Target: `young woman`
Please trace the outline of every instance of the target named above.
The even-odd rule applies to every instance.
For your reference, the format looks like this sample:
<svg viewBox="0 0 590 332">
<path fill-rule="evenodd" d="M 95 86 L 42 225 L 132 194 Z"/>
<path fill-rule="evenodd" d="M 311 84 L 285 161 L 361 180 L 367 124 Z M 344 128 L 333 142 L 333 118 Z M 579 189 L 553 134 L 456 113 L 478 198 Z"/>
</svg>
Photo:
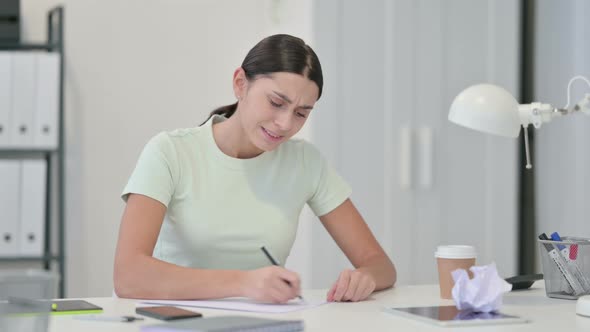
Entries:
<svg viewBox="0 0 590 332">
<path fill-rule="evenodd" d="M 320 63 L 314 51 L 300 39 L 289 35 L 274 35 L 264 39 L 252 48 L 233 76 L 233 90 L 238 102 L 214 111 L 205 123 L 197 127 L 160 133 L 147 143 L 122 195 L 126 205 L 121 224 L 114 266 L 114 283 L 117 296 L 133 298 L 182 299 L 202 299 L 241 296 L 272 303 L 283 303 L 298 296 L 300 292 L 300 278 L 295 272 L 271 264 L 260 248 L 264 246 L 281 262 L 285 262 L 294 241 L 300 212 L 307 203 L 354 266 L 355 270 L 344 270 L 336 279 L 327 296 L 327 301 L 358 301 L 366 299 L 373 291 L 391 287 L 397 278 L 395 269 L 349 198 L 351 189 L 309 142 L 290 138 L 302 128 L 322 92 L 323 81 Z"/>
</svg>

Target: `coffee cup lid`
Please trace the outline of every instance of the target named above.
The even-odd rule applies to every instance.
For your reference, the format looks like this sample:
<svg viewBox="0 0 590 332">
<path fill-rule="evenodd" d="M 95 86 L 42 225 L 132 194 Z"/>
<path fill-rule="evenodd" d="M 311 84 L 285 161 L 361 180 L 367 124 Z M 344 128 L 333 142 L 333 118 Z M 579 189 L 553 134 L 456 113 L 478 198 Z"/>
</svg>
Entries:
<svg viewBox="0 0 590 332">
<path fill-rule="evenodd" d="M 475 249 L 473 246 L 465 245 L 442 245 L 437 247 L 437 249 L 435 253 L 435 257 L 442 258 L 462 259 L 467 258 L 476 258 L 477 254 Z"/>
</svg>

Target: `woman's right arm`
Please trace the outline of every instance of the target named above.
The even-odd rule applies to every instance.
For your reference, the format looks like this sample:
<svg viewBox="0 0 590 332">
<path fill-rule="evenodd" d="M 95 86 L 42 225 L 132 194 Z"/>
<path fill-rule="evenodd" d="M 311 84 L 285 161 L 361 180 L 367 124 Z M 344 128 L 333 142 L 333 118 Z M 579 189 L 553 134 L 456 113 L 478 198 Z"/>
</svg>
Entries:
<svg viewBox="0 0 590 332">
<path fill-rule="evenodd" d="M 151 257 L 166 213 L 166 208 L 161 202 L 140 194 L 129 194 L 121 222 L 114 266 L 114 285 L 116 294 L 121 297 L 144 299 L 204 299 L 241 296 L 249 297 L 260 301 L 280 303 L 296 297 L 300 293 L 299 278 L 295 273 L 280 267 L 272 266 L 250 271 L 193 269 L 179 266 Z M 292 286 L 288 286 L 284 281 L 289 281 Z"/>
</svg>

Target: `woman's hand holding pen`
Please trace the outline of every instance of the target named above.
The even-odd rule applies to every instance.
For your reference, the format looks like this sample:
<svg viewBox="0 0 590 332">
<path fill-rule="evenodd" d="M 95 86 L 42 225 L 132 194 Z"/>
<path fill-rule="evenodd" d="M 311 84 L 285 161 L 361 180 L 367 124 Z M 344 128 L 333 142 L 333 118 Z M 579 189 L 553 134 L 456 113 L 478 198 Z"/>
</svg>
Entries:
<svg viewBox="0 0 590 332">
<path fill-rule="evenodd" d="M 244 296 L 261 302 L 278 303 L 285 303 L 290 300 L 296 298 L 300 293 L 300 279 L 297 273 L 291 271 L 279 266 L 270 266 L 254 270 L 246 271 L 242 286 Z"/>
<path fill-rule="evenodd" d="M 367 272 L 360 270 L 349 270 L 347 269 L 342 272 L 337 280 L 328 292 L 327 297 L 327 302 L 333 302 L 350 301 L 354 302 L 361 301 L 369 297 L 375 289 L 376 283 L 372 276 Z"/>
</svg>

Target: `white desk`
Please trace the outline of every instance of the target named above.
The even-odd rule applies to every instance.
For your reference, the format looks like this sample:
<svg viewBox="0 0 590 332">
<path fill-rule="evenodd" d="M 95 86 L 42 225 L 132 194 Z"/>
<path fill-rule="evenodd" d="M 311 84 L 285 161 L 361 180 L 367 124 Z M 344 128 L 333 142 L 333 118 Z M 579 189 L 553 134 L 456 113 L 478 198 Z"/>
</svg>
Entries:
<svg viewBox="0 0 590 332">
<path fill-rule="evenodd" d="M 502 312 L 527 318 L 530 323 L 515 325 L 494 325 L 478 327 L 443 328 L 382 312 L 382 306 L 421 306 L 445 304 L 453 304 L 452 300 L 439 300 L 438 286 L 432 285 L 399 287 L 374 294 L 371 300 L 357 303 L 331 303 L 307 310 L 285 314 L 256 314 L 206 309 L 196 309 L 208 317 L 216 315 L 232 314 L 262 316 L 287 319 L 304 319 L 306 331 L 321 331 L 325 332 L 338 331 L 372 332 L 377 331 L 448 331 L 460 329 L 461 332 L 476 331 L 542 331 L 561 332 L 590 331 L 590 319 L 575 314 L 576 301 L 553 299 L 546 297 L 542 282 L 537 282 L 531 290 L 511 292 L 505 296 Z M 120 323 L 76 320 L 73 316 L 52 316 L 50 324 L 50 332 L 107 331 L 119 332 L 138 331 L 141 324 L 162 323 L 160 321 L 146 317 L 144 321 L 129 323 Z M 135 315 L 135 302 L 131 300 L 108 298 L 89 298 L 85 300 L 104 307 L 104 315 Z M 326 291 L 322 290 L 303 291 L 304 298 L 325 298 Z"/>
</svg>

